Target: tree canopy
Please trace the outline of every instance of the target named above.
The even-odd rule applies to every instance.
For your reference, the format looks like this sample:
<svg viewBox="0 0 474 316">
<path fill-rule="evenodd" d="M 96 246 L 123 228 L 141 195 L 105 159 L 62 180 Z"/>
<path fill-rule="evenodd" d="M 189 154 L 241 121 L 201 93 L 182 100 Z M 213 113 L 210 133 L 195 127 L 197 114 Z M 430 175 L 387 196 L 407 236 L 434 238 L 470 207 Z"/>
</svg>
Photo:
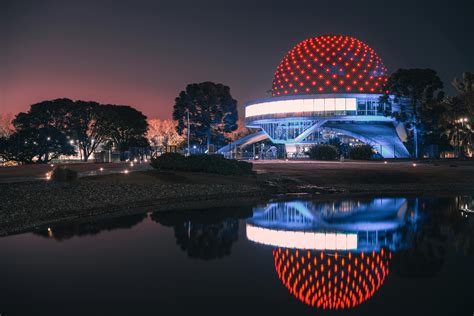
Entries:
<svg viewBox="0 0 474 316">
<path fill-rule="evenodd" d="M 238 118 L 237 107 L 237 101 L 232 98 L 229 87 L 222 84 L 218 84 L 211 82 L 203 82 L 199 83 L 189 84 L 184 91 L 181 91 L 179 95 L 175 100 L 173 111 L 173 119 L 177 121 L 177 131 L 181 136 L 187 127 L 188 122 L 187 117 L 189 112 L 190 129 L 191 140 L 200 144 L 223 143 L 225 139 L 225 134 L 233 131 L 238 128 L 237 123 Z"/>
<path fill-rule="evenodd" d="M 121 153 L 121 157 L 123 160 L 123 153 L 129 149 L 134 144 L 144 144 L 145 138 L 148 128 L 147 117 L 141 112 L 129 106 L 121 105 L 107 105 L 103 107 L 108 120 L 107 135 Z"/>
<path fill-rule="evenodd" d="M 418 158 L 419 154 L 419 150 L 418 135 L 420 128 L 425 131 L 422 127 L 423 122 L 426 122 L 427 106 L 441 100 L 444 96 L 442 91 L 443 83 L 435 71 L 431 69 L 399 69 L 390 76 L 384 88 L 399 101 L 404 98 L 409 100 L 409 104 L 408 109 L 402 101 L 400 111 L 393 112 L 392 115 L 401 122 L 404 122 L 408 130 L 412 132 L 411 134 L 414 140 L 415 157 Z M 382 102 L 387 102 L 387 96 L 382 98 Z"/>
<path fill-rule="evenodd" d="M 39 162 L 47 162 L 62 155 L 70 155 L 75 154 L 74 144 L 79 150 L 83 160 L 87 161 L 90 156 L 99 146 L 107 141 L 115 145 L 121 153 L 134 146 L 149 146 L 145 137 L 148 125 L 145 116 L 139 111 L 129 106 L 103 105 L 93 101 L 73 101 L 66 98 L 45 101 L 31 105 L 29 112 L 19 113 L 13 121 L 15 132 L 10 135 L 3 136 L 0 143 L 0 157 L 4 160 L 12 160 L 24 163 Z"/>
</svg>

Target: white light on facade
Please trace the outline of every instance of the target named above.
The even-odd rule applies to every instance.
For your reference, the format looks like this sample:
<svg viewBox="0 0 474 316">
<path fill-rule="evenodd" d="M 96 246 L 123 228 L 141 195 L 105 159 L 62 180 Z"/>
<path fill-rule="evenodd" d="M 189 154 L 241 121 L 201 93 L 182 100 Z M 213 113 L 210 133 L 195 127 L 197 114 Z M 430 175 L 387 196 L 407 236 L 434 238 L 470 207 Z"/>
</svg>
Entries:
<svg viewBox="0 0 474 316">
<path fill-rule="evenodd" d="M 288 100 L 270 101 L 249 105 L 245 108 L 245 117 L 249 117 L 265 115 L 278 114 L 298 113 L 305 112 L 323 112 L 346 111 L 357 111 L 357 103 L 356 98 L 319 98 L 317 99 L 300 99 Z"/>
<path fill-rule="evenodd" d="M 329 233 L 317 232 L 291 231 L 277 230 L 253 226 L 254 225 L 247 224 L 246 229 L 247 239 L 258 243 L 280 247 L 302 249 L 325 250 L 352 250 L 357 249 L 357 233 Z"/>
</svg>

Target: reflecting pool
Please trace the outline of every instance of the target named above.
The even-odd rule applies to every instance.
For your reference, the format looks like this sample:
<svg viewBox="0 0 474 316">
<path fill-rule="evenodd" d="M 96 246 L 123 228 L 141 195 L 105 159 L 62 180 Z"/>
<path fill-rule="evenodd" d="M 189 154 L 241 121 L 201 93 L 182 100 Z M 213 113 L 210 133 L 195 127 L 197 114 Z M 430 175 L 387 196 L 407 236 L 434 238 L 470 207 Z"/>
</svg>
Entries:
<svg viewBox="0 0 474 316">
<path fill-rule="evenodd" d="M 382 315 L 472 315 L 474 308 L 474 226 L 472 217 L 474 202 L 471 197 L 434 198 L 411 197 L 375 197 L 331 200 L 297 200 L 271 201 L 257 205 L 183 212 L 155 212 L 151 209 L 139 214 L 41 228 L 32 232 L 0 238 L 0 315 L 154 315 L 159 314 L 252 315 L 256 314 L 285 315 L 333 314 Z"/>
</svg>

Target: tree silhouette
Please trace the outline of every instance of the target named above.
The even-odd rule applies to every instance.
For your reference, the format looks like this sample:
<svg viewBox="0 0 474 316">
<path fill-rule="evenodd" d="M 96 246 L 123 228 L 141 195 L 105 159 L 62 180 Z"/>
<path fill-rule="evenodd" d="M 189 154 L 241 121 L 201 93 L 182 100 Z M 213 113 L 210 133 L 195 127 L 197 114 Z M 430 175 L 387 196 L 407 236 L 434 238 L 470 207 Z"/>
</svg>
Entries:
<svg viewBox="0 0 474 316">
<path fill-rule="evenodd" d="M 129 229 L 143 221 L 148 216 L 145 214 L 134 214 L 125 216 L 106 218 L 97 220 L 78 223 L 71 223 L 55 226 L 49 229 L 46 229 L 34 232 L 35 234 L 53 239 L 57 241 L 61 241 L 73 238 L 74 237 L 91 236 L 99 234 L 105 231 L 110 231 L 120 229 Z"/>
<path fill-rule="evenodd" d="M 42 127 L 38 128 L 24 127 L 26 128 L 19 129 L 7 138 L 0 138 L 0 158 L 1 158 L 7 161 L 14 161 L 27 164 L 33 163 L 34 159 L 39 163 L 48 163 L 50 160 L 58 158 L 62 155 L 71 155 L 75 153 L 74 148 L 69 142 L 65 135 L 56 128 L 54 127 Z"/>
<path fill-rule="evenodd" d="M 120 156 L 121 160 L 125 160 L 124 152 L 130 148 L 132 144 L 141 144 L 147 132 L 148 127 L 147 118 L 143 113 L 129 106 L 111 105 L 105 105 L 103 109 L 108 121 L 108 125 L 106 130 L 107 136 L 117 147 L 120 152 Z"/>
<path fill-rule="evenodd" d="M 177 129 L 178 133 L 182 135 L 188 124 L 188 112 L 191 127 L 190 134 L 192 140 L 200 144 L 223 143 L 225 140 L 225 134 L 233 131 L 238 128 L 237 123 L 238 116 L 237 109 L 237 101 L 232 98 L 229 87 L 224 85 L 211 82 L 204 82 L 187 85 L 186 90 L 180 92 L 179 96 L 175 100 L 175 104 L 173 110 L 173 119 L 178 122 Z"/>
<path fill-rule="evenodd" d="M 183 212 L 156 212 L 151 215 L 152 220 L 169 227 L 173 227 L 177 245 L 186 252 L 189 257 L 210 260 L 224 257 L 230 255 L 232 246 L 238 239 L 239 219 L 251 216 L 252 212 L 251 208 L 244 207 L 237 209 L 228 209 L 203 211 Z"/>
<path fill-rule="evenodd" d="M 385 85 L 385 89 L 398 100 L 401 98 L 407 98 L 411 101 L 409 108 L 401 108 L 401 111 L 392 113 L 392 115 L 400 121 L 405 123 L 407 128 L 413 131 L 415 154 L 415 158 L 419 157 L 418 131 L 422 125 L 423 121 L 422 113 L 424 105 L 436 99 L 441 100 L 444 94 L 439 90 L 443 88 L 443 83 L 435 71 L 431 69 L 399 69 L 391 75 Z M 388 95 L 382 97 L 382 102 L 388 102 Z"/>
</svg>

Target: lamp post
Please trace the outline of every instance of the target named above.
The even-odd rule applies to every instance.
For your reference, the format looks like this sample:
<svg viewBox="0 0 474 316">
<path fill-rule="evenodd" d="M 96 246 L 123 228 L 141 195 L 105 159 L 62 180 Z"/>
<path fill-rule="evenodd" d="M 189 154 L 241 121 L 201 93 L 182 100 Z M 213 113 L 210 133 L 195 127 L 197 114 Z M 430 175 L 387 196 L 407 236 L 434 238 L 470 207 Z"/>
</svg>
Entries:
<svg viewBox="0 0 474 316">
<path fill-rule="evenodd" d="M 458 147 L 457 145 L 458 153 L 458 158 L 461 154 L 461 138 L 460 133 L 458 125 L 456 129 L 457 133 L 457 139 Z M 461 130 L 465 129 L 464 128 L 464 123 L 466 123 L 468 122 L 468 118 L 466 117 L 462 118 L 460 118 L 455 122 L 460 123 L 461 123 Z"/>
<path fill-rule="evenodd" d="M 189 157 L 190 153 L 190 122 L 189 113 L 189 109 L 186 109 L 187 119 L 187 154 Z"/>
</svg>

